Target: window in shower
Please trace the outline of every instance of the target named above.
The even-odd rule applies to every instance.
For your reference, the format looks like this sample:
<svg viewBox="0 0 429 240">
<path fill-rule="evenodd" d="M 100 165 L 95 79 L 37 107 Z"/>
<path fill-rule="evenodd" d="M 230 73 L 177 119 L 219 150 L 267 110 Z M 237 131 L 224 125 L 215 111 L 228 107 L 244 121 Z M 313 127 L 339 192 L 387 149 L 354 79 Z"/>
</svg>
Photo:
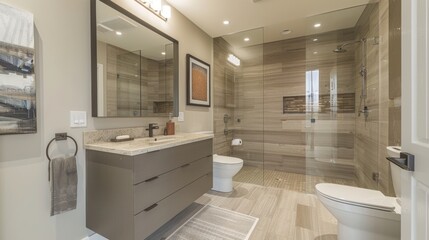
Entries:
<svg viewBox="0 0 429 240">
<path fill-rule="evenodd" d="M 306 112 L 311 113 L 315 113 L 319 112 L 319 70 L 317 69 L 315 70 L 306 71 Z"/>
</svg>

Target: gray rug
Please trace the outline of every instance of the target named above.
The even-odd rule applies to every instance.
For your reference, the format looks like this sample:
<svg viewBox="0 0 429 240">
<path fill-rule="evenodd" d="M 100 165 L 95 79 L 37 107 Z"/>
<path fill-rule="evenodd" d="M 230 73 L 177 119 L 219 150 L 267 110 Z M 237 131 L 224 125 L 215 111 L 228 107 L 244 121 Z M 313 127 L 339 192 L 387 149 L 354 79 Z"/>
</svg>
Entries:
<svg viewBox="0 0 429 240">
<path fill-rule="evenodd" d="M 213 240 L 217 239 L 230 240 L 248 240 L 259 219 L 258 218 L 221 208 L 209 205 L 206 205 L 190 219 L 166 239 L 169 240 Z"/>
</svg>

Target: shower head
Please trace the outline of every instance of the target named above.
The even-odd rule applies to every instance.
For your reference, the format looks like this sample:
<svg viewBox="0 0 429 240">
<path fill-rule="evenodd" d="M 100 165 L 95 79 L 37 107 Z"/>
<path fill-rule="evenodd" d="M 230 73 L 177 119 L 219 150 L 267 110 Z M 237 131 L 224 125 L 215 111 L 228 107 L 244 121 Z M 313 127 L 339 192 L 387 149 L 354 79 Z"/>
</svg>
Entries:
<svg viewBox="0 0 429 240">
<path fill-rule="evenodd" d="M 366 39 L 362 39 L 352 42 L 345 43 L 341 45 L 338 45 L 336 49 L 333 50 L 334 53 L 344 53 L 348 51 L 344 48 L 344 47 L 349 45 L 358 43 L 362 43 L 366 41 Z"/>
</svg>

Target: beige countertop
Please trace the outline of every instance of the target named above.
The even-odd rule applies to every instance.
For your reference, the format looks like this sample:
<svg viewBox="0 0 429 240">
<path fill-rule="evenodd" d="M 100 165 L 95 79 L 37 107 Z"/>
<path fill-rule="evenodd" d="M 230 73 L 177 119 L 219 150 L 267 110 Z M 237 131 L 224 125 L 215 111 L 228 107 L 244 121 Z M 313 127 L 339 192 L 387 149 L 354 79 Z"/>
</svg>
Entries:
<svg viewBox="0 0 429 240">
<path fill-rule="evenodd" d="M 85 149 L 112 153 L 124 155 L 133 156 L 145 153 L 164 149 L 186 144 L 204 140 L 211 139 L 215 136 L 210 132 L 198 132 L 196 133 L 182 133 L 174 135 L 164 136 L 156 136 L 151 138 L 147 137 L 143 138 L 137 138 L 131 141 L 119 142 L 100 142 L 88 144 L 85 144 Z"/>
</svg>

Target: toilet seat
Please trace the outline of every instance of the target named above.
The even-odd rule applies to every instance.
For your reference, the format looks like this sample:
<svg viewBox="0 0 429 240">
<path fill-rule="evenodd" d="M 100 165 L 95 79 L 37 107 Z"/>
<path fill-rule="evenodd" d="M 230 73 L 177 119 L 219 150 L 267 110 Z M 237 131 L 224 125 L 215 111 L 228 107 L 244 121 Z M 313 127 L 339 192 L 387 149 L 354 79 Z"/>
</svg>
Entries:
<svg viewBox="0 0 429 240">
<path fill-rule="evenodd" d="M 395 212 L 395 206 L 389 197 L 387 197 L 379 191 L 354 187 L 335 184 L 326 183 L 316 184 L 316 189 L 318 193 L 327 198 L 334 201 L 357 206 L 373 209 L 389 212 Z"/>
<path fill-rule="evenodd" d="M 215 154 L 213 156 L 213 163 L 216 164 L 243 164 L 243 160 L 239 158 L 231 157 L 227 156 L 223 156 Z"/>
</svg>

